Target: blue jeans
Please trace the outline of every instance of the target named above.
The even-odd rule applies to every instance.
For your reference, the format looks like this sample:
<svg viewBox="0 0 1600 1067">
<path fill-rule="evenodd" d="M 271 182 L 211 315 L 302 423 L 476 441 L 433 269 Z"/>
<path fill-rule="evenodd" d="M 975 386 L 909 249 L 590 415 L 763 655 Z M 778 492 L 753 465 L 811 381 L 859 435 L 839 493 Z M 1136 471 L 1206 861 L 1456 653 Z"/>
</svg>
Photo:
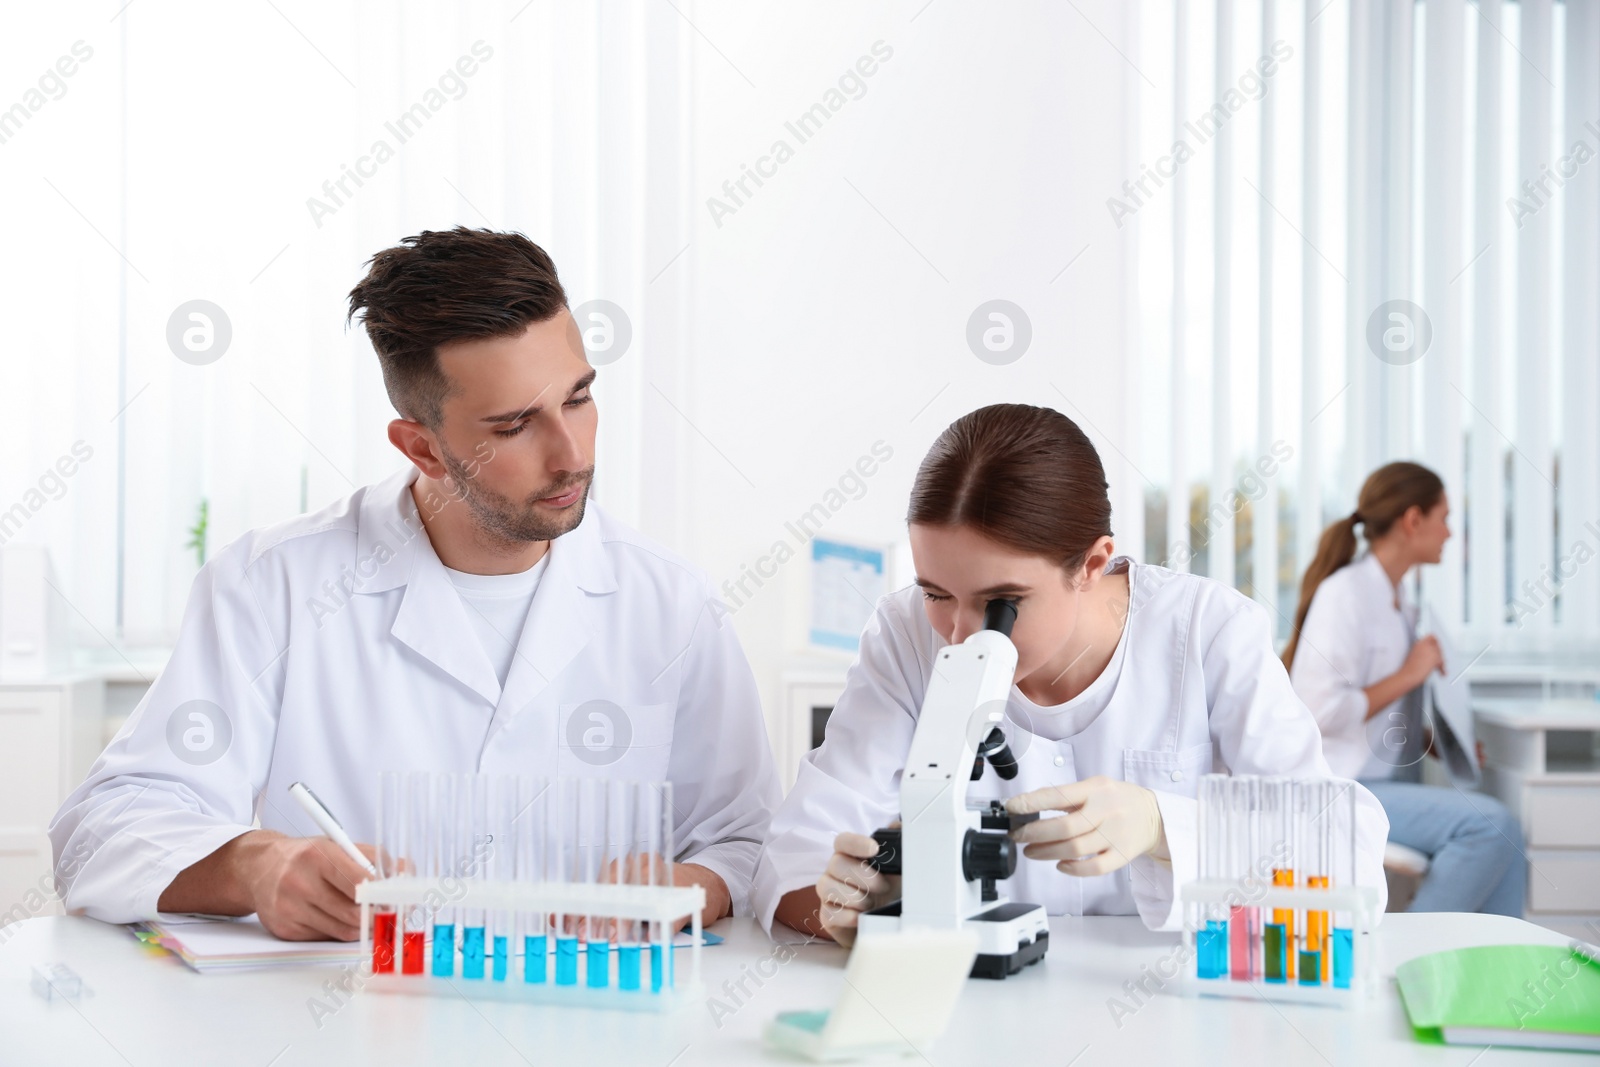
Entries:
<svg viewBox="0 0 1600 1067">
<path fill-rule="evenodd" d="M 1418 912 L 1483 912 L 1522 917 L 1527 877 L 1527 866 L 1519 820 L 1498 800 L 1485 794 L 1390 780 L 1361 779 L 1383 806 L 1390 822 L 1389 839 L 1428 855 L 1432 863 L 1409 909 Z"/>
</svg>

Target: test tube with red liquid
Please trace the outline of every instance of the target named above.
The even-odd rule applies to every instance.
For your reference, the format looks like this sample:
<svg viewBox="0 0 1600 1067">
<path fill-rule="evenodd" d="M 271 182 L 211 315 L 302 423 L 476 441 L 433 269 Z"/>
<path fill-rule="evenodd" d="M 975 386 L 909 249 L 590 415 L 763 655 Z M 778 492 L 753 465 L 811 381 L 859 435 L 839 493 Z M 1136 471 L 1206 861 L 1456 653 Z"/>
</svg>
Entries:
<svg viewBox="0 0 1600 1067">
<path fill-rule="evenodd" d="M 402 815 L 398 829 L 401 835 L 397 870 L 405 875 L 419 877 L 429 872 L 431 843 L 431 777 L 427 772 L 417 771 L 406 775 Z M 421 904 L 405 906 L 401 922 L 401 973 L 415 975 L 424 974 L 425 943 L 429 917 Z"/>
<path fill-rule="evenodd" d="M 404 780 L 398 772 L 383 772 L 380 776 L 375 865 L 380 879 L 397 876 L 404 802 Z M 372 955 L 371 964 L 373 973 L 393 973 L 395 969 L 397 913 L 393 905 L 378 905 L 372 911 Z"/>
<path fill-rule="evenodd" d="M 1226 787 L 1228 814 L 1226 861 L 1228 876 L 1241 883 L 1247 891 L 1258 883 L 1260 871 L 1260 812 L 1259 779 L 1250 776 L 1229 778 Z M 1261 935 L 1261 909 L 1244 900 L 1231 905 L 1228 924 L 1229 944 L 1229 975 L 1234 980 L 1250 981 L 1260 977 L 1258 958 Z"/>
</svg>

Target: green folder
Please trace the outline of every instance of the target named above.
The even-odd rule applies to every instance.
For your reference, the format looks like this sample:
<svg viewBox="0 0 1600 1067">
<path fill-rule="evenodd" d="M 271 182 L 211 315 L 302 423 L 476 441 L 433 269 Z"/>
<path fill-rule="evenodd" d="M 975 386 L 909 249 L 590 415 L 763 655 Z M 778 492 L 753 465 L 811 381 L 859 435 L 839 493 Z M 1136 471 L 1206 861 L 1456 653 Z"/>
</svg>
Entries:
<svg viewBox="0 0 1600 1067">
<path fill-rule="evenodd" d="M 1600 1052 L 1600 966 L 1594 957 L 1572 946 L 1501 945 L 1444 951 L 1408 961 L 1397 969 L 1397 981 L 1409 1019 L 1419 1042 L 1508 1046 Z"/>
</svg>

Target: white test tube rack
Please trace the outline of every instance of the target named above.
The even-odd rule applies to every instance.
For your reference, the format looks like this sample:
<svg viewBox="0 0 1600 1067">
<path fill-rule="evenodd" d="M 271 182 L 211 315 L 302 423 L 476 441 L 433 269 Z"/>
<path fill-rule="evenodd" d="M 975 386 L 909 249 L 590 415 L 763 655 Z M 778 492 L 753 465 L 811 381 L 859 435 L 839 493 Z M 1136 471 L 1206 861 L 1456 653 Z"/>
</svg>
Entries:
<svg viewBox="0 0 1600 1067">
<path fill-rule="evenodd" d="M 1183 919 L 1184 961 L 1180 969 L 1180 991 L 1187 996 L 1208 996 L 1354 1007 L 1373 998 L 1377 988 L 1375 953 L 1369 936 L 1378 919 L 1378 894 L 1370 886 L 1317 887 L 1268 885 L 1248 879 L 1203 879 L 1181 885 L 1178 895 Z M 1259 973 L 1248 979 L 1235 979 L 1226 973 L 1214 978 L 1199 978 L 1195 965 L 1197 957 L 1196 932 L 1203 927 L 1208 906 L 1242 906 L 1268 912 L 1273 909 L 1292 910 L 1302 916 L 1307 912 L 1348 913 L 1353 921 L 1354 956 L 1348 989 L 1326 982 L 1305 985 L 1294 979 L 1268 980 Z M 1260 945 L 1251 945 L 1250 951 L 1259 957 Z"/>
<path fill-rule="evenodd" d="M 503 881 L 400 876 L 359 883 L 356 888 L 363 959 L 364 988 L 384 992 L 461 996 L 480 999 L 665 1013 L 704 999 L 701 977 L 701 914 L 705 904 L 705 890 L 699 886 L 664 886 Z M 544 982 L 528 983 L 521 974 L 502 980 L 435 976 L 429 973 L 401 974 L 398 969 L 399 948 L 396 944 L 396 972 L 375 973 L 372 968 L 372 912 L 375 906 L 390 907 L 399 913 L 411 906 L 434 907 L 442 900 L 454 907 L 518 913 L 558 914 L 659 923 L 670 947 L 676 921 L 689 914 L 692 938 L 687 981 L 678 977 L 675 952 L 669 951 L 671 981 L 663 981 L 659 991 L 555 983 L 549 976 Z"/>
</svg>

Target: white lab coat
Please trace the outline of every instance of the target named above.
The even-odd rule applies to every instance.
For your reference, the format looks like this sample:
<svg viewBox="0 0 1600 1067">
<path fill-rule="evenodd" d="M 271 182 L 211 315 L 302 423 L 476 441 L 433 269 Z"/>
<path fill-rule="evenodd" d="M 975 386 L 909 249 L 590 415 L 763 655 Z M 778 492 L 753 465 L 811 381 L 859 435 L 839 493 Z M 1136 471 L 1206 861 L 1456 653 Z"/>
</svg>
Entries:
<svg viewBox="0 0 1600 1067">
<path fill-rule="evenodd" d="M 1311 710 L 1323 734 L 1325 754 L 1337 774 L 1355 778 L 1393 778 L 1397 768 L 1421 759 L 1421 751 L 1406 756 L 1396 741 L 1408 730 L 1420 730 L 1420 691 L 1405 694 L 1368 719 L 1365 688 L 1397 672 L 1403 664 L 1415 639 L 1418 609 L 1402 587 L 1398 591 L 1377 559 L 1368 552 L 1330 575 L 1317 588 L 1303 625 L 1290 675 L 1295 691 Z"/>
<path fill-rule="evenodd" d="M 170 663 L 49 827 L 67 908 L 115 923 L 149 918 L 174 875 L 253 826 L 307 836 L 318 831 L 286 791 L 298 779 L 314 789 L 356 841 L 374 841 L 379 772 L 421 770 L 672 781 L 678 858 L 711 868 L 727 882 L 737 913 L 748 913 L 749 881 L 770 814 L 780 797 L 754 679 L 730 623 L 702 572 L 609 517 L 591 499 L 580 526 L 553 542 L 504 690 L 416 513 L 412 468 L 309 515 L 245 535 L 207 563 L 196 578 Z M 190 718 L 197 699 L 221 709 L 208 739 L 205 721 Z"/>
<path fill-rule="evenodd" d="M 1100 775 L 1132 782 L 1155 791 L 1172 859 L 1170 866 L 1145 855 L 1111 874 L 1085 878 L 1058 872 L 1053 862 L 1023 858 L 1001 891 L 1013 900 L 1043 904 L 1049 914 L 1139 914 L 1151 929 L 1181 928 L 1174 886 L 1196 876 L 1197 791 L 1200 777 L 1211 771 L 1329 778 L 1315 722 L 1291 689 L 1286 673 L 1272 650 L 1270 618 L 1264 608 L 1219 582 L 1118 558 L 1111 566 L 1130 568 L 1130 609 L 1124 665 L 1105 709 L 1079 732 L 1056 742 L 1029 732 L 1015 685 L 1008 703 L 1006 731 L 1020 771 L 1009 783 L 998 778 L 991 767 L 969 788 L 968 801 L 985 801 Z M 757 916 L 775 936 L 788 936 L 772 926 L 773 912 L 783 894 L 815 883 L 830 857 L 835 834 L 845 830 L 869 834 L 898 817 L 900 779 L 936 653 L 945 644 L 928 623 L 919 588 L 912 586 L 882 598 L 862 636 L 859 657 L 829 718 L 825 742 L 802 759 L 795 785 L 776 814 L 757 869 L 752 899 Z M 1389 823 L 1375 797 L 1358 786 L 1358 880 L 1386 896 L 1381 861 Z"/>
</svg>

